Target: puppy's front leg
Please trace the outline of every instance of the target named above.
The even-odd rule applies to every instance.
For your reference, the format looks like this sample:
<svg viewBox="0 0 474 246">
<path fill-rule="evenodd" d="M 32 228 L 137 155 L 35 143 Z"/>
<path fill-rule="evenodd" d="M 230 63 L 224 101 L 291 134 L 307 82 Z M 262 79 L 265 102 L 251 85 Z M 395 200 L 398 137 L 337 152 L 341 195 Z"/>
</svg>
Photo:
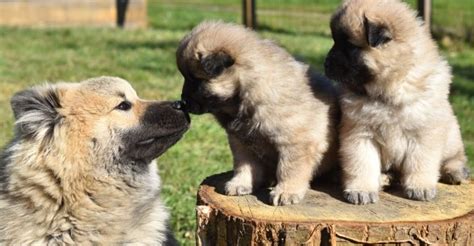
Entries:
<svg viewBox="0 0 474 246">
<path fill-rule="evenodd" d="M 402 165 L 402 184 L 405 190 L 405 193 L 408 198 L 416 200 L 427 201 L 432 200 L 436 195 L 436 185 L 439 178 L 439 173 L 441 161 L 442 149 L 438 136 L 443 134 L 429 132 L 431 133 L 423 133 L 418 135 L 420 139 L 409 141 L 408 149 L 404 163 Z"/>
<path fill-rule="evenodd" d="M 234 175 L 232 179 L 226 183 L 225 188 L 225 193 L 232 196 L 239 195 L 246 195 L 252 193 L 252 191 L 260 186 L 262 182 L 262 164 L 254 157 L 253 153 L 246 148 L 238 139 L 231 135 L 229 135 L 228 138 L 231 149 L 233 155 L 234 167 Z"/>
<path fill-rule="evenodd" d="M 455 118 L 454 119 L 449 127 L 449 131 L 447 135 L 447 142 L 443 156 L 443 161 L 441 169 L 441 180 L 446 183 L 451 184 L 455 184 L 468 183 L 470 174 L 469 173 L 469 168 L 466 166 L 467 160 L 465 153 L 460 130 Z"/>
<path fill-rule="evenodd" d="M 342 166 L 344 178 L 344 189 L 343 194 L 345 199 L 351 203 L 356 204 L 362 204 L 375 203 L 378 199 L 378 192 L 380 188 L 381 163 L 379 150 L 373 141 L 374 140 L 364 136 L 350 136 L 350 133 L 345 136 L 341 135 L 341 150 Z"/>
<path fill-rule="evenodd" d="M 320 161 L 322 159 L 323 151 L 317 149 L 317 145 L 305 144 L 301 144 L 291 145 L 280 148 L 279 153 L 279 161 L 276 174 L 277 180 L 277 184 L 270 193 L 270 199 L 274 206 L 281 205 L 286 205 L 299 203 L 303 198 L 309 187 L 310 182 L 312 178 L 314 168 Z"/>
</svg>

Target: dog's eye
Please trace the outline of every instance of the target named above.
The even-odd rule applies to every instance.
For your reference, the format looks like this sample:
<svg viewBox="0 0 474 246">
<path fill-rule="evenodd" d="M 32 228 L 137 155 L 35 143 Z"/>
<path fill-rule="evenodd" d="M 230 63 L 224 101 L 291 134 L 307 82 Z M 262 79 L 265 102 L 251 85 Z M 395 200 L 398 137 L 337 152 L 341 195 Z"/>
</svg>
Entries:
<svg viewBox="0 0 474 246">
<path fill-rule="evenodd" d="M 115 109 L 119 110 L 126 111 L 130 110 L 132 106 L 131 102 L 127 101 L 125 101 L 121 102 L 118 106 L 117 105 Z"/>
</svg>

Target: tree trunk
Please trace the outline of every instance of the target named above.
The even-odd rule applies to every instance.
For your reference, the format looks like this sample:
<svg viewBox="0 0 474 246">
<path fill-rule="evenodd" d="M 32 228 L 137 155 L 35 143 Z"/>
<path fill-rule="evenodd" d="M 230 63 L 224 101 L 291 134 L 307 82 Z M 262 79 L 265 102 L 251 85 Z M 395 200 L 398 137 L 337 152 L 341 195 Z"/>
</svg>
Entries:
<svg viewBox="0 0 474 246">
<path fill-rule="evenodd" d="M 230 172 L 209 177 L 202 183 L 198 192 L 197 213 L 197 245 L 332 245 L 363 244 L 420 245 L 438 244 L 461 245 L 474 245 L 474 183 L 459 185 L 438 184 L 438 197 L 433 202 L 424 202 L 408 200 L 401 195 L 400 188 L 380 193 L 380 201 L 375 204 L 361 206 L 349 204 L 343 201 L 340 188 L 333 184 L 317 184 L 309 191 L 301 204 L 277 207 L 268 205 L 268 190 L 261 191 L 254 195 L 236 197 L 222 195 L 220 190 L 233 174 Z"/>
</svg>

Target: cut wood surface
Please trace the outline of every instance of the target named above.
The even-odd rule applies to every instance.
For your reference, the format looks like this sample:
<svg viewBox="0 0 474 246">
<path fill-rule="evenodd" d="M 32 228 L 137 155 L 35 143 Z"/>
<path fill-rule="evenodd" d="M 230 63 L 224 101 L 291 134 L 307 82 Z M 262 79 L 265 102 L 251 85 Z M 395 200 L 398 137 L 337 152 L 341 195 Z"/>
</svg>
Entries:
<svg viewBox="0 0 474 246">
<path fill-rule="evenodd" d="M 240 196 L 242 197 L 221 195 L 221 190 L 227 180 L 232 177 L 232 172 L 210 176 L 202 184 L 198 192 L 197 221 L 197 235 L 198 245 L 271 245 L 276 244 L 297 245 L 334 245 L 374 243 L 391 244 L 439 244 L 474 245 L 474 184 L 454 185 L 438 184 L 438 196 L 431 202 L 414 201 L 404 198 L 400 190 L 396 188 L 380 193 L 379 203 L 360 206 L 346 203 L 342 197 L 341 188 L 334 184 L 318 184 L 311 189 L 300 204 L 287 206 L 268 206 L 268 190 L 263 190 L 254 195 Z"/>
</svg>

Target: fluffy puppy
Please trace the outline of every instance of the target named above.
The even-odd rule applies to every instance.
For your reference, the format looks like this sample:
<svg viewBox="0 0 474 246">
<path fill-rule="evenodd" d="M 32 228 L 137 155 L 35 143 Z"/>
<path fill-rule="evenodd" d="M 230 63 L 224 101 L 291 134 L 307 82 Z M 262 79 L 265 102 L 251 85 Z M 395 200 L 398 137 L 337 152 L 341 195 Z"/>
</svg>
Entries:
<svg viewBox="0 0 474 246">
<path fill-rule="evenodd" d="M 437 48 L 428 31 L 412 10 L 404 3 L 394 0 L 346 0 L 332 17 L 331 26 L 334 45 L 327 56 L 325 64 L 326 75 L 342 84 L 343 92 L 341 101 L 342 115 L 342 126 L 340 131 L 341 153 L 344 177 L 344 196 L 350 202 L 356 204 L 372 203 L 377 201 L 381 172 L 392 170 L 399 175 L 401 184 L 408 198 L 418 200 L 432 200 L 436 194 L 436 184 L 440 177 L 446 182 L 456 184 L 464 182 L 468 176 L 468 170 L 465 165 L 466 159 L 458 123 L 448 100 L 451 73 L 449 65 L 438 53 Z"/>
<path fill-rule="evenodd" d="M 80 83 L 64 83 L 35 87 L 17 93 L 11 100 L 12 108 L 16 119 L 14 140 L 0 156 L 0 245 L 122 245 L 126 244 L 155 245 L 175 245 L 175 241 L 168 229 L 167 223 L 169 215 L 160 198 L 160 181 L 154 160 L 180 139 L 189 126 L 189 117 L 177 103 L 141 100 L 128 82 L 122 79 L 110 77 L 101 77 L 87 80 Z"/>
<path fill-rule="evenodd" d="M 278 205 L 294 204 L 300 201 L 306 193 L 314 173 L 321 173 L 334 163 L 335 145 L 335 120 L 337 112 L 335 91 L 330 81 L 309 71 L 308 66 L 296 60 L 284 50 L 269 40 L 260 39 L 255 32 L 238 25 L 215 22 L 204 22 L 196 27 L 181 40 L 177 53 L 177 65 L 185 80 L 181 98 L 186 102 L 189 112 L 196 114 L 211 113 L 226 131 L 234 161 L 234 177 L 225 185 L 225 193 L 229 195 L 246 195 L 273 180 L 277 183 L 270 194 L 271 204 Z"/>
</svg>

